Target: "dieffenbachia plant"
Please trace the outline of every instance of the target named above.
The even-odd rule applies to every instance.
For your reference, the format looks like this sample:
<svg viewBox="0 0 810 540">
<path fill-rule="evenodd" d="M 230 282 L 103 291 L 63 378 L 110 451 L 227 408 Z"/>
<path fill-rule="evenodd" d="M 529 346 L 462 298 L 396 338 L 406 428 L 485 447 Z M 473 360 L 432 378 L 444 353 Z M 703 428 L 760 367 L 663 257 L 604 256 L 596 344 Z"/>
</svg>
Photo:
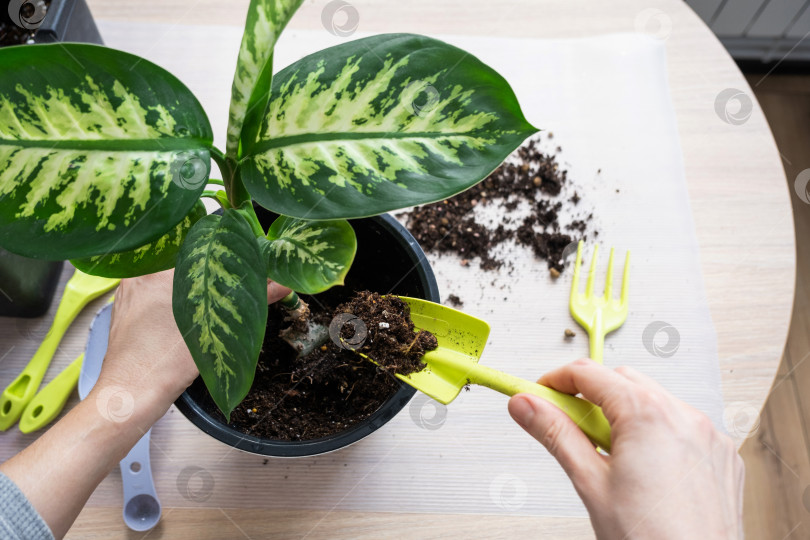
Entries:
<svg viewBox="0 0 810 540">
<path fill-rule="evenodd" d="M 388 34 L 347 42 L 304 58 L 272 75 L 273 45 L 303 0 L 251 0 L 234 79 L 225 153 L 214 147 L 211 126 L 198 100 L 177 78 L 149 61 L 117 50 L 86 44 L 29 45 L 0 49 L 0 245 L 21 255 L 49 259 L 69 259 L 84 272 L 111 277 L 132 277 L 175 267 L 173 304 L 176 321 L 212 397 L 227 417 L 252 385 L 267 320 L 266 282 L 268 278 L 302 293 L 315 294 L 342 283 L 356 252 L 356 238 L 347 220 L 440 200 L 466 189 L 488 176 L 534 129 L 525 119 L 510 86 L 500 75 L 468 53 L 441 41 L 418 35 Z M 254 211 L 253 201 L 281 216 L 264 231 Z M 222 205 L 222 215 L 206 215 L 200 197 L 211 197 Z M 223 180 L 209 179 L 212 157 Z M 224 189 L 205 190 L 212 183 Z"/>
</svg>

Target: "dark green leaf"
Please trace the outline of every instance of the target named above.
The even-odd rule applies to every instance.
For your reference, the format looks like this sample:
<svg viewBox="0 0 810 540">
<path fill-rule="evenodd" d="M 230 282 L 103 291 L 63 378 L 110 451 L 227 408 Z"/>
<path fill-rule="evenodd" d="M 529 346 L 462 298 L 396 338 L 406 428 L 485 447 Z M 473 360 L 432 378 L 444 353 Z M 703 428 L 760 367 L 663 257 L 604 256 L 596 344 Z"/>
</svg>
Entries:
<svg viewBox="0 0 810 540">
<path fill-rule="evenodd" d="M 308 221 L 282 216 L 275 220 L 268 232 L 267 239 L 260 238 L 260 244 L 268 266 L 268 277 L 273 280 L 300 293 L 313 294 L 322 292 L 335 285 L 342 285 L 356 252 L 356 239 L 353 228 L 346 220 Z"/>
<path fill-rule="evenodd" d="M 74 259 L 70 262 L 80 270 L 88 274 L 99 276 L 115 278 L 128 278 L 167 270 L 175 266 L 177 255 L 189 230 L 200 219 L 206 215 L 206 209 L 202 202 L 198 201 L 187 216 L 170 231 L 158 239 L 135 249 L 124 252 L 100 255 L 82 259 Z"/>
<path fill-rule="evenodd" d="M 204 187 L 210 169 L 209 148 L 213 139 L 208 119 L 195 97 L 179 80 L 161 68 L 134 55 L 93 45 L 69 43 L 0 48 L 0 246 L 30 257 L 57 259 L 78 258 L 133 249 L 161 237 L 189 213 Z"/>
<path fill-rule="evenodd" d="M 245 218 L 235 210 L 227 209 L 222 216 L 210 215 L 200 219 L 188 234 L 178 256 L 174 277 L 173 308 L 175 319 L 203 379 L 214 401 L 226 416 L 242 401 L 252 385 L 259 353 L 262 345 L 267 319 L 267 286 L 266 269 L 257 240 Z"/>
<path fill-rule="evenodd" d="M 248 120 L 251 115 L 260 117 L 268 98 L 272 77 L 272 54 L 277 39 L 303 0 L 252 0 L 248 9 L 247 17 L 232 87 L 226 150 L 229 157 L 235 158 L 238 152 L 239 142 L 243 129 L 243 124 L 249 124 Z"/>
<path fill-rule="evenodd" d="M 259 204 L 280 214 L 309 219 L 329 219 L 367 216 L 398 208 L 440 200 L 464 190 L 486 177 L 528 136 L 537 131 L 525 120 L 511 87 L 499 74 L 466 52 L 435 39 L 407 34 L 388 34 L 354 41 L 310 55 L 279 72 L 272 80 L 272 94 L 256 139 L 243 141 L 242 177 L 247 189 Z"/>
</svg>

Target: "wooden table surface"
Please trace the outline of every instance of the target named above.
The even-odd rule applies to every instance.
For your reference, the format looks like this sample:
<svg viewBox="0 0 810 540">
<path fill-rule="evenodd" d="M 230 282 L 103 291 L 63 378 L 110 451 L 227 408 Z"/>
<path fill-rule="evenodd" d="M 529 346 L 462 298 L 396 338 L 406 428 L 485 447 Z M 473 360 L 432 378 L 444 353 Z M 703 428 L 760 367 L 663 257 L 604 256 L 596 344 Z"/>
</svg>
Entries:
<svg viewBox="0 0 810 540">
<path fill-rule="evenodd" d="M 643 31 L 666 40 L 670 86 L 679 127 L 690 200 L 698 239 L 707 299 L 717 334 L 725 403 L 743 403 L 759 409 L 766 398 L 783 350 L 794 296 L 794 234 L 789 194 L 778 150 L 753 92 L 727 53 L 699 18 L 681 0 L 614 0 L 610 2 L 587 0 L 425 1 L 351 0 L 359 15 L 361 32 L 407 32 L 538 38 L 582 37 L 614 32 Z M 243 508 L 165 508 L 161 524 L 148 534 L 126 531 L 120 517 L 120 507 L 86 507 L 68 536 L 72 538 L 291 538 L 350 538 L 538 535 L 545 537 L 593 537 L 588 519 L 456 515 L 450 516 L 411 514 L 251 510 L 247 499 Z M 177 25 L 242 25 L 248 0 L 196 0 L 87 0 L 98 20 L 152 22 Z M 750 117 L 737 125 L 723 121 L 715 109 L 716 96 L 727 88 L 738 89 L 754 102 Z M 321 12 L 327 2 L 307 0 L 289 26 L 300 29 L 321 29 Z M 28 354 L 37 331 L 16 332 L 14 324 L 5 323 L 0 329 L 1 342 L 15 344 L 13 335 L 28 333 L 28 345 L 21 344 L 9 355 Z M 54 363 L 67 364 L 69 354 L 61 354 Z"/>
</svg>

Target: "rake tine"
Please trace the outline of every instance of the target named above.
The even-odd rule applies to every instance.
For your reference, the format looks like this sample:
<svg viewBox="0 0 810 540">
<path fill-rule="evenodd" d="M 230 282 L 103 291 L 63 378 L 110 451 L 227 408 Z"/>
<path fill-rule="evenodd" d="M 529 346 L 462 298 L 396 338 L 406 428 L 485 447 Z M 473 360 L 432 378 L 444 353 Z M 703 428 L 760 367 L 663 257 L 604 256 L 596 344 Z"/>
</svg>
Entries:
<svg viewBox="0 0 810 540">
<path fill-rule="evenodd" d="M 578 286 L 582 255 L 582 251 L 584 243 L 581 240 L 578 244 L 576 258 L 573 271 L 573 275 L 571 289 L 571 295 L 572 297 L 580 291 Z"/>
<path fill-rule="evenodd" d="M 606 282 L 604 294 L 604 298 L 606 302 L 611 301 L 612 291 L 613 269 L 614 257 L 614 253 L 615 249 L 611 248 L 610 252 L 608 265 L 607 270 Z"/>
<path fill-rule="evenodd" d="M 628 250 L 626 255 L 624 268 L 623 273 L 621 296 L 621 303 L 625 308 L 628 304 L 629 296 L 629 286 L 628 288 L 629 280 L 630 256 L 630 251 Z"/>
<path fill-rule="evenodd" d="M 592 256 L 592 261 L 589 272 L 588 276 L 588 280 L 586 286 L 586 297 L 590 298 L 593 294 L 597 261 L 598 261 L 598 244 L 594 246 L 594 250 Z"/>
</svg>

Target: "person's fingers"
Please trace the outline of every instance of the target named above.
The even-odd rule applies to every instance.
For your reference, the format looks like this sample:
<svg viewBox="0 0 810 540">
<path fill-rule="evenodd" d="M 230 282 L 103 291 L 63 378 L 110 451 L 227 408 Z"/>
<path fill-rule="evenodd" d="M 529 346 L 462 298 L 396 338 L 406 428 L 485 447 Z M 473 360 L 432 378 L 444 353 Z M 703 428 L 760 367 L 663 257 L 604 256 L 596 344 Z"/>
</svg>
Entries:
<svg viewBox="0 0 810 540">
<path fill-rule="evenodd" d="M 271 304 L 283 298 L 288 295 L 292 290 L 279 284 L 275 282 L 268 280 L 267 294 L 268 296 L 268 304 Z"/>
<path fill-rule="evenodd" d="M 615 372 L 633 382 L 649 388 L 654 388 L 668 394 L 668 391 L 655 380 L 652 378 L 628 366 L 620 366 L 615 369 Z"/>
<path fill-rule="evenodd" d="M 551 403 L 531 394 L 517 394 L 511 398 L 508 404 L 509 413 L 520 426 L 541 443 L 559 463 L 578 489 L 585 489 L 604 474 L 606 465 L 587 437 L 564 412 Z"/>
<path fill-rule="evenodd" d="M 562 392 L 574 395 L 581 393 L 584 398 L 601 407 L 608 421 L 613 425 L 617 412 L 616 407 L 622 403 L 620 397 L 633 391 L 635 384 L 608 367 L 588 359 L 581 359 L 549 372 L 539 378 L 538 383 L 555 389 Z"/>
</svg>

